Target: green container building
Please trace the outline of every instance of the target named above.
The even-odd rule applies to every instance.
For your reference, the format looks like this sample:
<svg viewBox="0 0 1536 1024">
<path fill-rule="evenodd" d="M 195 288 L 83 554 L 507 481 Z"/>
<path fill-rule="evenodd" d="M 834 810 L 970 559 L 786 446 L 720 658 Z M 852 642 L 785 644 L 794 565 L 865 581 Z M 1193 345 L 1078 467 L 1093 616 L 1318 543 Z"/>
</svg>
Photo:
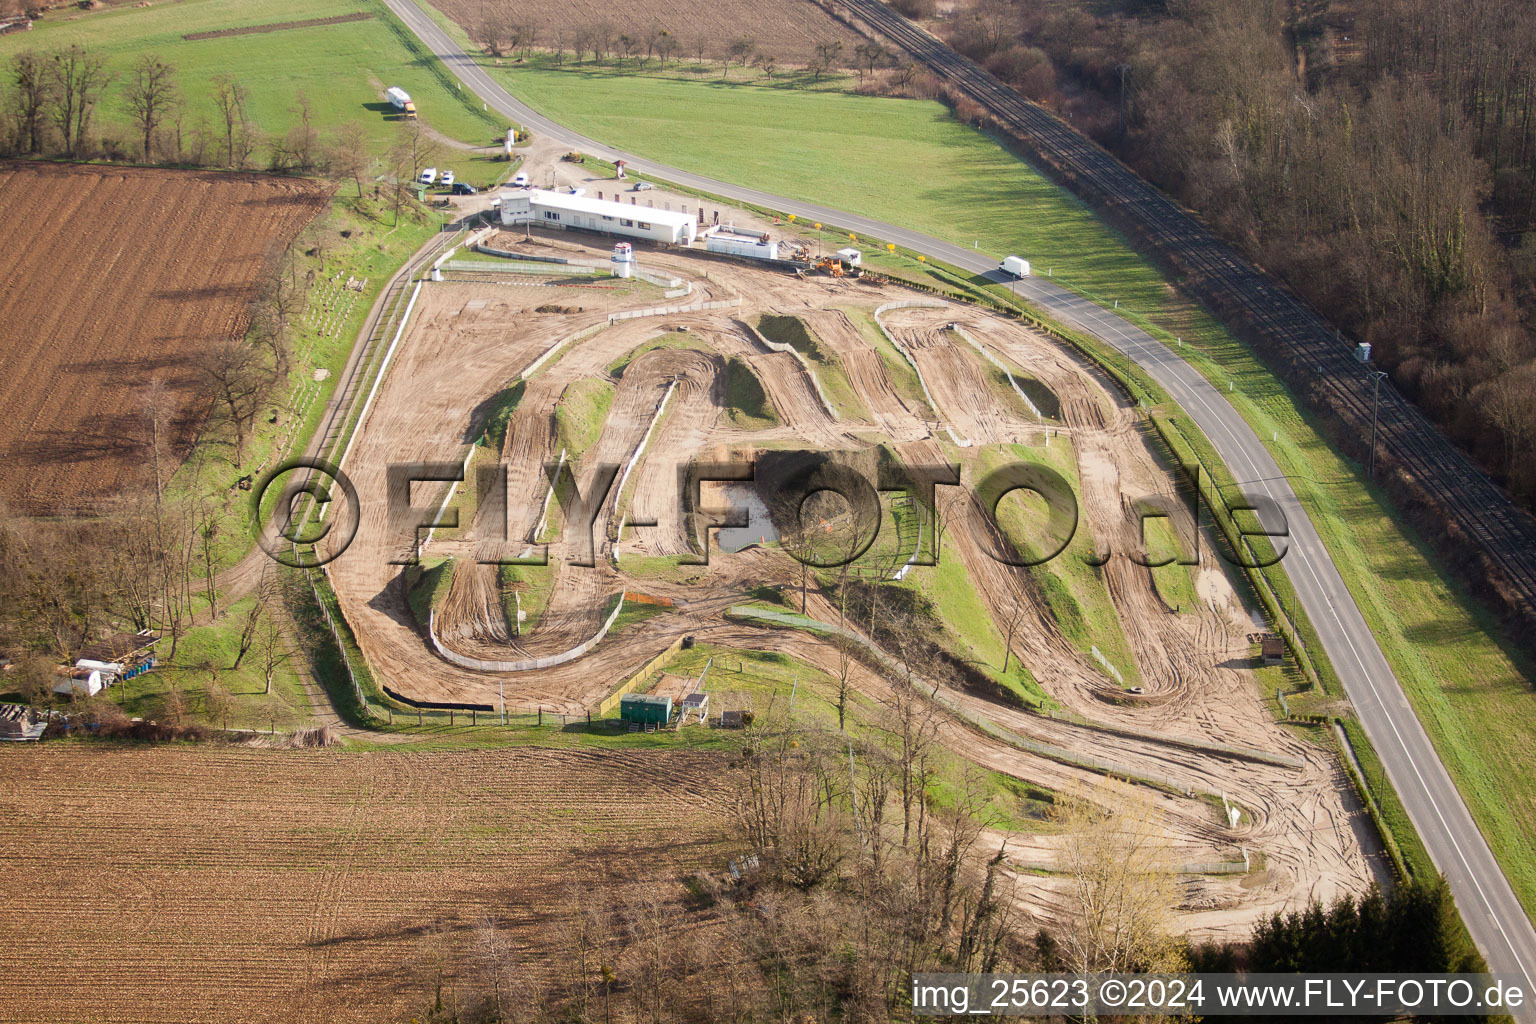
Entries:
<svg viewBox="0 0 1536 1024">
<path fill-rule="evenodd" d="M 622 697 L 620 704 L 620 716 L 622 721 L 632 723 L 665 725 L 670 722 L 672 710 L 672 700 L 670 696 L 659 696 L 630 694 Z"/>
</svg>

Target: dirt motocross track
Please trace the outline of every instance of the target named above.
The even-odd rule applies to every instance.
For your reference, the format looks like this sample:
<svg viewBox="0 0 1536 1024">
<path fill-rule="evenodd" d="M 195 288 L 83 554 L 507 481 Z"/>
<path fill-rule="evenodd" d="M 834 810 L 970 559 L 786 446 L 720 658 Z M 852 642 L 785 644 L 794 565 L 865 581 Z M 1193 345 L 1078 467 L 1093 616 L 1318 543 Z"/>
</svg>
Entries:
<svg viewBox="0 0 1536 1024">
<path fill-rule="evenodd" d="M 271 246 L 285 247 L 324 205 L 330 186 L 311 180 L 239 174 L 49 164 L 0 162 L 0 223 L 6 224 L 6 243 L 0 255 L 0 359 L 9 368 L 0 384 L 0 498 L 16 512 L 41 515 L 88 511 L 131 485 L 151 480 L 149 427 L 144 414 L 146 390 L 159 379 L 169 391 L 173 436 L 168 448 L 180 462 L 207 410 L 190 360 L 214 345 L 244 336 L 248 303 L 263 260 Z"/>
<path fill-rule="evenodd" d="M 941 702 L 945 744 L 977 764 L 1063 792 L 1125 787 L 1154 796 L 1181 872 L 1180 927 L 1196 937 L 1243 935 L 1260 914 L 1364 889 L 1383 872 L 1376 841 L 1330 749 L 1275 724 L 1250 667 L 1252 621 L 1208 542 L 1187 574 L 1197 601 L 1171 607 L 1153 571 L 1126 556 L 1143 546 L 1128 507 L 1131 498 L 1159 494 L 1179 506 L 1174 480 L 1146 443 L 1139 416 L 1074 355 L 1013 321 L 887 285 L 782 274 L 675 253 L 644 251 L 641 267 L 691 283 L 686 303 L 740 299 L 740 305 L 608 322 L 609 313 L 661 304 L 655 292 L 599 278 L 574 287 L 525 275 L 469 275 L 423 286 L 415 317 L 346 466 L 365 508 L 357 540 L 329 567 L 333 584 L 375 672 L 399 692 L 425 700 L 532 704 L 579 714 L 682 635 L 721 645 L 782 652 L 837 674 L 837 649 L 809 632 L 759 627 L 723 616 L 762 583 L 795 590 L 799 567 L 778 544 L 711 556 L 709 565 L 677 565 L 690 540 L 677 506 L 677 462 L 784 448 L 866 453 L 881 443 L 905 463 L 959 462 L 964 483 L 975 483 L 987 460 L 1018 452 L 1058 460 L 1075 473 L 1083 527 L 1110 557 L 1098 577 L 1106 610 L 1090 626 L 1128 649 L 1139 692 L 1118 681 L 1066 631 L 1037 577 L 994 559 L 984 534 L 946 520 L 943 559 L 958 560 L 1000 639 L 1018 608 L 1012 653 L 1068 715 L 1053 718 L 1002 704 L 952 677 L 922 680 Z M 500 457 L 508 466 L 507 538 L 521 552 L 549 541 L 548 610 L 521 635 L 503 612 L 495 566 L 476 563 L 487 550 L 466 528 L 435 534 L 429 555 L 454 559 L 452 589 L 436 610 L 435 642 L 415 619 L 383 528 L 384 467 L 413 459 L 459 463 L 483 427 L 474 410 L 553 350 L 523 387 Z M 594 522 L 594 566 L 580 566 L 542 464 L 560 461 L 587 496 L 602 462 L 621 468 Z M 676 607 L 609 635 L 579 657 L 554 667 L 512 672 L 465 667 L 464 660 L 506 663 L 561 654 L 597 635 L 607 608 L 625 591 L 671 600 Z M 553 426 L 555 406 L 574 381 L 611 382 L 612 405 L 585 452 L 563 451 Z M 1052 835 L 1009 837 L 1026 911 L 1050 921 L 1058 906 Z M 728 365 L 738 361 L 751 369 L 777 423 L 748 431 L 732 421 Z M 799 316 L 826 363 L 771 350 L 753 328 L 762 313 Z M 500 235 L 487 244 L 588 260 L 604 259 L 608 249 L 595 241 Z M 1059 418 L 1038 419 L 992 360 L 1026 373 L 1059 401 Z M 887 702 L 901 683 L 872 656 L 856 659 L 851 678 L 868 696 Z M 867 417 L 846 419 L 817 389 L 840 372 Z M 807 614 L 835 623 L 839 609 L 813 586 Z M 934 567 L 914 566 L 906 585 L 932 595 Z M 875 320 L 876 307 L 895 301 L 927 304 L 887 310 Z M 1099 761 L 1097 773 L 1072 761 L 1085 753 Z M 450 664 L 433 647 L 436 641 L 462 663 Z M 555 305 L 581 312 L 537 312 Z"/>
</svg>

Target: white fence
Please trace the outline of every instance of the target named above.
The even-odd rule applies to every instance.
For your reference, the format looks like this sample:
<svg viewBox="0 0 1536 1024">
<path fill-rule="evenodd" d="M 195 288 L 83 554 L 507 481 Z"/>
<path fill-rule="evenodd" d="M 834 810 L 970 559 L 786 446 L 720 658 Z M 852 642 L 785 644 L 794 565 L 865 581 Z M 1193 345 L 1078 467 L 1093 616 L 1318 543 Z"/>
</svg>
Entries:
<svg viewBox="0 0 1536 1024">
<path fill-rule="evenodd" d="M 609 323 L 605 322 L 590 326 L 559 340 L 538 357 L 518 374 L 516 380 L 519 381 L 528 379 L 547 361 L 566 346 L 593 336 L 607 327 Z"/>
<path fill-rule="evenodd" d="M 609 314 L 608 319 L 609 323 L 625 320 L 644 317 L 668 315 L 706 310 L 739 307 L 742 303 L 741 297 L 728 300 L 719 300 L 687 305 L 652 307 Z"/>
<path fill-rule="evenodd" d="M 1018 396 L 1039 420 L 1044 420 L 1043 415 L 1037 406 L 1020 387 L 1008 367 L 962 327 L 957 324 L 954 328 L 955 333 L 977 350 L 1004 374 L 1009 384 Z"/>
<path fill-rule="evenodd" d="M 948 304 L 929 300 L 899 300 L 883 304 L 875 309 L 873 313 L 874 322 L 888 342 L 898 351 L 914 370 L 926 400 L 937 418 L 940 414 L 939 406 L 934 400 L 916 360 L 910 353 L 885 326 L 881 320 L 881 316 L 892 309 L 907 308 L 947 308 Z M 960 447 L 970 447 L 973 443 L 968 439 L 960 438 L 948 424 L 943 424 L 943 428 L 955 444 Z"/>
</svg>

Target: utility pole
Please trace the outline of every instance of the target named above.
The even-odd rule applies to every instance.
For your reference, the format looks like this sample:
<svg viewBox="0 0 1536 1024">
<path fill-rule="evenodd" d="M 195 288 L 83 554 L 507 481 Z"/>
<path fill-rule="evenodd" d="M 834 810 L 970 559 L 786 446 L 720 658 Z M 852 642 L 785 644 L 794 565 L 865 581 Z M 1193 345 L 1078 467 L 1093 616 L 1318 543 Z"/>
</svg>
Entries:
<svg viewBox="0 0 1536 1024">
<path fill-rule="evenodd" d="M 1387 378 L 1388 374 L 1380 370 L 1371 372 L 1371 379 L 1373 386 L 1373 410 L 1369 462 L 1369 475 L 1374 478 L 1376 457 L 1377 429 L 1379 410 L 1379 390 L 1382 380 Z"/>
</svg>

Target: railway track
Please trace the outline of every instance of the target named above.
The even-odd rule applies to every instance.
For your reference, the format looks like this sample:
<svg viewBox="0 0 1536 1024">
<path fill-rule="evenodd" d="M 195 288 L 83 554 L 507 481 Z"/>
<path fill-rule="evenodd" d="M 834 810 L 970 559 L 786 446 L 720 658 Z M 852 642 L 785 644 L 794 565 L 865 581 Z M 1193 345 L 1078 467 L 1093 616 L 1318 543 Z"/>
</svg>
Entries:
<svg viewBox="0 0 1536 1024">
<path fill-rule="evenodd" d="M 1065 177 L 1097 199 L 1117 218 L 1135 224 L 1146 238 L 1190 274 L 1193 291 L 1219 311 L 1245 319 L 1269 341 L 1274 352 L 1314 375 L 1331 410 L 1365 437 L 1371 429 L 1373 397 L 1367 369 L 1355 359 L 1353 348 L 1314 312 L 1125 165 L 1053 115 L 1014 92 L 984 70 L 877 0 L 829 0 L 904 50 L 940 77 L 960 87 Z M 1395 464 L 1409 480 L 1454 517 L 1454 522 L 1526 607 L 1536 607 L 1536 522 L 1386 380 L 1381 383 L 1377 449 L 1383 464 Z"/>
</svg>

